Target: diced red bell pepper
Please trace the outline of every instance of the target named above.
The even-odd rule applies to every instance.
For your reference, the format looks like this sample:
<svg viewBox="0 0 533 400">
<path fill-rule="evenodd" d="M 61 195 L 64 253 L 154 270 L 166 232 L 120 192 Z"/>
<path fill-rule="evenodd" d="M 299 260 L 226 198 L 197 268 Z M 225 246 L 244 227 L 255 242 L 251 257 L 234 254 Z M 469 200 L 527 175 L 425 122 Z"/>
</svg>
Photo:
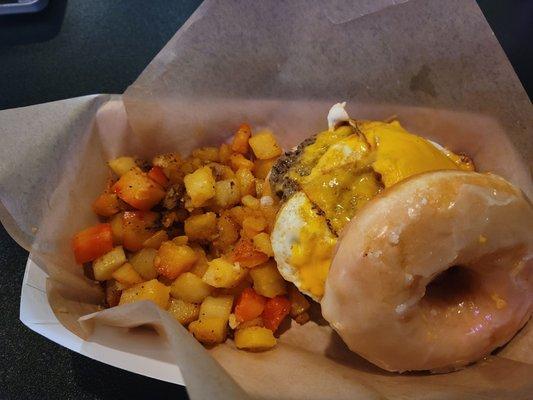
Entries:
<svg viewBox="0 0 533 400">
<path fill-rule="evenodd" d="M 158 166 L 153 166 L 148 173 L 148 177 L 160 185 L 164 187 L 168 187 L 169 180 L 165 174 L 162 168 Z"/>
<path fill-rule="evenodd" d="M 264 326 L 274 332 L 276 331 L 283 320 L 290 312 L 291 304 L 287 298 L 283 296 L 277 296 L 267 300 L 262 315 Z"/>
<path fill-rule="evenodd" d="M 243 322 L 251 320 L 260 316 L 263 313 L 267 299 L 265 297 L 258 294 L 251 288 L 245 288 L 238 298 L 236 302 L 234 313 L 238 322 Z"/>
<path fill-rule="evenodd" d="M 86 262 L 92 261 L 106 253 L 112 250 L 113 246 L 112 230 L 110 224 L 105 223 L 93 226 L 78 233 L 73 237 L 72 246 L 77 264 L 82 264 Z"/>
</svg>

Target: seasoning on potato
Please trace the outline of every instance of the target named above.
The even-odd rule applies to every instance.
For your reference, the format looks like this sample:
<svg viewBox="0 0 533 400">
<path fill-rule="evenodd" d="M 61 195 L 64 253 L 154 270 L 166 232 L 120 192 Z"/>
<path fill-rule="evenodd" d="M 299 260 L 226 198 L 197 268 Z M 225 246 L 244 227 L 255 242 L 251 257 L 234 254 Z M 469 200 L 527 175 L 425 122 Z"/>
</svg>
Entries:
<svg viewBox="0 0 533 400">
<path fill-rule="evenodd" d="M 275 334 L 282 321 L 289 316 L 301 322 L 310 304 L 297 289 L 282 279 L 274 262 L 270 235 L 278 209 L 277 200 L 272 196 L 268 179 L 269 170 L 283 151 L 270 131 L 253 132 L 249 125 L 242 123 L 229 143 L 216 147 L 204 147 L 193 150 L 190 156 L 185 158 L 175 152 L 157 155 L 148 163 L 129 156 L 119 157 L 107 163 L 114 177 L 112 183 L 93 201 L 92 206 L 101 223 L 80 232 L 73 239 L 73 249 L 77 263 L 91 263 L 94 277 L 105 288 L 108 307 L 144 300 L 150 300 L 167 311 L 202 343 L 212 345 L 224 342 L 228 336 L 234 338 L 237 347 L 251 351 L 264 351 L 276 345 Z"/>
</svg>

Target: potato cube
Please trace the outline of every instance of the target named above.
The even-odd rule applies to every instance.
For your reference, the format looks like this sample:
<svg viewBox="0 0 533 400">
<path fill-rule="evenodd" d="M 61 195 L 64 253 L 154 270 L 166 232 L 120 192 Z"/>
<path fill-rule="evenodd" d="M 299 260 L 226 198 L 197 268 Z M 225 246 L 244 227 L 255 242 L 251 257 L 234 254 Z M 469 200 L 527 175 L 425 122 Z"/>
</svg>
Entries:
<svg viewBox="0 0 533 400">
<path fill-rule="evenodd" d="M 248 207 L 254 209 L 258 209 L 260 206 L 260 201 L 256 198 L 250 195 L 246 195 L 241 198 L 241 203 L 246 207 Z"/>
<path fill-rule="evenodd" d="M 181 299 L 189 303 L 200 303 L 213 292 L 213 287 L 204 282 L 201 278 L 190 272 L 185 272 L 178 277 L 171 285 L 171 294 L 174 298 Z"/>
<path fill-rule="evenodd" d="M 255 156 L 259 159 L 264 160 L 269 159 L 280 156 L 282 153 L 282 149 L 278 144 L 274 136 L 271 132 L 267 131 L 263 131 L 253 136 L 249 139 L 249 144 L 253 151 Z"/>
<path fill-rule="evenodd" d="M 124 247 L 128 250 L 133 251 L 139 250 L 143 247 L 143 243 L 153 235 L 152 226 L 154 226 L 159 217 L 159 214 L 151 211 L 127 211 L 123 213 L 122 222 L 122 239 Z"/>
<path fill-rule="evenodd" d="M 248 328 L 238 329 L 235 333 L 235 344 L 237 348 L 252 351 L 263 351 L 271 348 L 275 346 L 277 341 L 272 331 L 266 328 L 258 326 L 246 327 Z"/>
<path fill-rule="evenodd" d="M 236 297 L 240 295 L 246 288 L 251 288 L 252 284 L 250 279 L 249 281 L 248 276 L 245 279 L 241 280 L 241 282 L 237 285 L 231 288 L 221 288 L 217 290 L 218 295 L 230 295 Z"/>
<path fill-rule="evenodd" d="M 237 262 L 243 267 L 248 268 L 252 268 L 262 264 L 266 262 L 269 257 L 265 254 L 259 251 L 255 248 L 251 239 L 243 237 L 242 236 L 235 246 L 231 255 L 232 261 Z"/>
<path fill-rule="evenodd" d="M 114 244 L 122 244 L 123 240 L 123 213 L 121 213 L 114 215 L 111 219 L 109 223 L 110 223 L 112 233 L 113 241 Z"/>
<path fill-rule="evenodd" d="M 200 319 L 211 318 L 220 318 L 227 322 L 229 318 L 233 304 L 233 296 L 226 295 L 224 296 L 214 297 L 210 296 L 206 297 L 202 303 L 200 309 Z"/>
<path fill-rule="evenodd" d="M 240 193 L 240 197 L 248 195 L 255 195 L 255 179 L 253 175 L 249 169 L 240 168 L 236 172 L 236 177 Z"/>
<path fill-rule="evenodd" d="M 267 177 L 271 170 L 273 165 L 277 159 L 278 158 L 273 158 L 269 159 L 263 159 L 265 160 L 259 159 L 255 160 L 253 170 L 254 176 L 260 180 L 264 180 Z"/>
<path fill-rule="evenodd" d="M 133 168 L 124 174 L 113 186 L 113 191 L 124 201 L 137 209 L 146 211 L 149 210 L 158 203 L 165 197 L 165 191 L 161 186 L 148 177 L 146 173 L 142 172 L 139 168 Z"/>
<path fill-rule="evenodd" d="M 243 231 L 243 236 L 250 238 L 252 238 L 259 233 L 263 231 L 267 228 L 267 224 L 266 220 L 262 217 L 246 217 L 243 221 L 242 225 Z"/>
<path fill-rule="evenodd" d="M 200 306 L 196 304 L 189 303 L 179 299 L 170 299 L 169 306 L 167 310 L 177 321 L 183 325 L 187 325 L 192 322 L 198 319 Z"/>
<path fill-rule="evenodd" d="M 247 124 L 242 124 L 237 131 L 234 136 L 231 146 L 231 150 L 234 152 L 243 154 L 247 153 L 249 148 L 248 141 L 251 135 L 251 127 Z"/>
<path fill-rule="evenodd" d="M 215 202 L 217 207 L 222 208 L 227 208 L 232 206 L 238 203 L 240 198 L 240 193 L 238 185 L 236 179 L 227 179 L 216 182 L 215 187 Z"/>
<path fill-rule="evenodd" d="M 118 196 L 113 193 L 103 193 L 93 202 L 92 206 L 93 210 L 96 214 L 101 216 L 108 217 L 112 216 L 120 211 L 119 206 Z"/>
<path fill-rule="evenodd" d="M 192 151 L 192 156 L 199 159 L 203 161 L 218 162 L 219 160 L 219 152 L 218 148 L 214 147 L 201 147 L 203 148 L 199 148 Z"/>
<path fill-rule="evenodd" d="M 147 248 L 151 248 L 158 249 L 162 243 L 168 240 L 168 235 L 165 230 L 159 230 L 150 237 L 143 242 L 143 247 Z"/>
<path fill-rule="evenodd" d="M 194 248 L 194 250 L 197 254 L 198 258 L 194 265 L 191 269 L 190 272 L 194 274 L 200 278 L 202 278 L 208 268 L 208 260 L 205 251 L 199 246 Z"/>
<path fill-rule="evenodd" d="M 240 206 L 236 206 L 232 208 L 229 211 L 231 217 L 238 225 L 242 226 L 242 223 L 244 219 L 247 215 L 246 209 L 244 207 Z"/>
<path fill-rule="evenodd" d="M 214 287 L 221 288 L 230 288 L 236 286 L 246 275 L 247 271 L 238 265 L 221 258 L 217 258 L 208 262 L 209 266 L 202 279 L 208 284 Z"/>
<path fill-rule="evenodd" d="M 227 332 L 227 320 L 220 318 L 204 318 L 202 319 L 191 322 L 188 327 L 189 330 L 199 342 L 210 345 L 222 343 L 226 340 Z"/>
<path fill-rule="evenodd" d="M 235 153 L 230 156 L 229 163 L 231 167 L 234 171 L 238 171 L 240 169 L 246 169 L 251 170 L 254 166 L 253 162 L 246 158 L 241 154 L 237 153 Z"/>
<path fill-rule="evenodd" d="M 133 256 L 130 260 L 130 263 L 135 270 L 141 275 L 144 280 L 150 280 L 156 278 L 158 274 L 156 269 L 154 265 L 154 261 L 157 254 L 157 250 L 152 248 L 144 248 L 137 252 Z"/>
<path fill-rule="evenodd" d="M 219 149 L 219 161 L 222 163 L 227 163 L 233 151 L 232 150 L 230 145 L 226 144 L 222 144 Z"/>
<path fill-rule="evenodd" d="M 286 282 L 280 274 L 274 261 L 271 260 L 250 270 L 250 275 L 253 281 L 253 287 L 256 292 L 266 297 L 272 298 L 286 293 Z"/>
<path fill-rule="evenodd" d="M 195 215 L 191 216 L 185 220 L 184 225 L 185 233 L 191 241 L 200 240 L 210 241 L 216 236 L 217 232 L 217 221 L 216 214 L 212 212 L 207 212 L 207 213 Z"/>
<path fill-rule="evenodd" d="M 130 288 L 123 291 L 120 300 L 120 305 L 143 300 L 148 300 L 153 302 L 160 307 L 164 309 L 167 309 L 170 293 L 170 288 L 157 280 L 157 278 L 149 281 L 140 283 L 135 285 Z"/>
<path fill-rule="evenodd" d="M 253 244 L 256 249 L 272 258 L 274 254 L 273 251 L 269 234 L 264 232 L 260 233 L 259 233 L 253 237 Z"/>
<path fill-rule="evenodd" d="M 177 245 L 171 241 L 167 241 L 161 245 L 154 260 L 154 265 L 159 274 L 171 279 L 176 279 L 180 274 L 189 270 L 197 260 L 198 256 L 189 246 L 183 245 Z"/>
<path fill-rule="evenodd" d="M 115 159 L 108 162 L 109 166 L 114 173 L 120 177 L 133 168 L 137 167 L 134 157 L 119 157 Z"/>
<path fill-rule="evenodd" d="M 236 224 L 233 220 L 228 212 L 223 212 L 220 216 L 217 221 L 218 238 L 215 240 L 214 245 L 223 251 L 238 240 L 239 236 L 238 228 Z"/>
<path fill-rule="evenodd" d="M 143 282 L 143 278 L 134 268 L 130 263 L 126 263 L 112 273 L 112 278 L 126 286 L 130 286 L 139 283 Z"/>
<path fill-rule="evenodd" d="M 112 278 L 112 274 L 127 261 L 124 251 L 122 246 L 117 246 L 107 253 L 94 260 L 93 264 L 93 268 L 95 279 L 101 281 L 108 280 Z"/>
<path fill-rule="evenodd" d="M 184 180 L 186 191 L 191 200 L 193 207 L 200 207 L 208 200 L 215 196 L 215 180 L 211 170 L 207 165 L 185 176 Z"/>
</svg>

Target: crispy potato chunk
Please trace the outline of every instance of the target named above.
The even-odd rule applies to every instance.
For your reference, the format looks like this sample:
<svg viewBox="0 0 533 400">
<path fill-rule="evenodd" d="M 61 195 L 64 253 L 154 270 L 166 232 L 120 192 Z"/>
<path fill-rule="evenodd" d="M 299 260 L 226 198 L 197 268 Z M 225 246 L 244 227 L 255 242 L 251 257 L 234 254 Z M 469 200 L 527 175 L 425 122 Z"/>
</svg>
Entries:
<svg viewBox="0 0 533 400">
<path fill-rule="evenodd" d="M 130 170 L 137 167 L 134 157 L 119 157 L 108 162 L 109 166 L 114 173 L 120 177 L 126 173 Z"/>
<path fill-rule="evenodd" d="M 198 257 L 196 253 L 189 246 L 176 244 L 171 241 L 167 241 L 161 245 L 154 260 L 154 265 L 158 273 L 163 276 L 170 279 L 176 279 L 180 274 L 189 270 L 195 263 Z"/>
<path fill-rule="evenodd" d="M 156 278 L 147 282 L 140 283 L 135 285 L 130 288 L 123 291 L 119 303 L 121 305 L 143 300 L 148 300 L 153 302 L 161 308 L 166 309 L 168 304 L 170 293 L 170 288 L 157 280 Z"/>
<path fill-rule="evenodd" d="M 198 319 L 199 314 L 200 306 L 196 304 L 186 302 L 180 299 L 170 299 L 168 309 L 167 311 L 182 325 L 187 325 L 192 322 Z"/>
<path fill-rule="evenodd" d="M 93 211 L 97 214 L 101 216 L 108 217 L 112 216 L 120 211 L 118 196 L 113 193 L 103 193 L 94 201 L 92 205 Z"/>
<path fill-rule="evenodd" d="M 154 261 L 157 254 L 157 250 L 152 248 L 143 248 L 132 256 L 130 263 L 135 270 L 141 275 L 143 279 L 148 280 L 153 279 L 157 277 L 158 273 L 154 265 Z"/>
<path fill-rule="evenodd" d="M 122 237 L 123 245 L 127 250 L 134 251 L 140 250 L 143 246 L 143 243 L 153 235 L 152 226 L 154 226 L 159 217 L 159 214 L 151 211 L 127 211 L 123 213 L 122 222 Z"/>
<path fill-rule="evenodd" d="M 216 214 L 212 212 L 208 212 L 203 214 L 194 215 L 190 217 L 185 220 L 184 227 L 185 233 L 191 241 L 200 241 L 204 240 L 208 241 L 213 239 L 217 234 L 217 221 Z"/>
<path fill-rule="evenodd" d="M 149 210 L 158 203 L 165 197 L 165 191 L 160 185 L 148 177 L 146 173 L 142 172 L 139 168 L 133 168 L 120 177 L 120 179 L 113 186 L 113 191 L 124 201 L 133 207 L 145 211 Z"/>
<path fill-rule="evenodd" d="M 214 287 L 221 288 L 230 288 L 236 286 L 246 275 L 247 271 L 238 265 L 221 258 L 217 258 L 208 262 L 208 268 L 203 277 L 203 281 Z"/>
<path fill-rule="evenodd" d="M 238 203 L 240 198 L 240 193 L 238 185 L 236 179 L 228 179 L 216 182 L 215 187 L 215 202 L 217 206 L 222 209 L 230 207 Z"/>
<path fill-rule="evenodd" d="M 184 180 L 186 191 L 191 200 L 192 206 L 195 207 L 200 207 L 208 200 L 215 196 L 215 180 L 211 170 L 207 165 L 185 176 Z"/>
<path fill-rule="evenodd" d="M 274 261 L 271 260 L 250 270 L 250 275 L 253 281 L 253 288 L 257 293 L 270 298 L 285 294 L 287 291 L 286 286 L 286 282 L 280 274 Z"/>
<path fill-rule="evenodd" d="M 237 348 L 252 351 L 263 351 L 271 348 L 275 346 L 277 342 L 271 330 L 260 326 L 246 327 L 248 328 L 238 329 L 235 333 L 235 344 Z"/>
<path fill-rule="evenodd" d="M 282 153 L 282 149 L 278 144 L 274 136 L 271 132 L 267 131 L 263 131 L 253 136 L 249 139 L 249 143 L 255 155 L 258 159 L 265 160 L 280 156 Z"/>
<path fill-rule="evenodd" d="M 256 249 L 272 258 L 274 255 L 269 234 L 264 232 L 263 232 L 256 234 L 253 238 L 253 244 Z"/>
<path fill-rule="evenodd" d="M 191 303 L 200 303 L 213 292 L 213 287 L 204 282 L 200 277 L 190 272 L 185 272 L 178 277 L 171 285 L 171 294 L 174 298 L 181 299 L 186 302 Z"/>
<path fill-rule="evenodd" d="M 120 267 L 112 273 L 112 278 L 126 286 L 130 286 L 139 283 L 143 282 L 143 278 L 134 268 L 130 263 L 125 263 Z"/>
<path fill-rule="evenodd" d="M 122 246 L 117 246 L 110 251 L 96 259 L 93 263 L 93 267 L 94 275 L 95 279 L 99 281 L 103 281 L 111 279 L 113 273 L 127 261 L 124 251 Z"/>
<path fill-rule="evenodd" d="M 231 146 L 231 151 L 242 154 L 246 154 L 249 148 L 248 141 L 251 135 L 251 127 L 247 124 L 242 124 L 237 131 L 234 136 Z"/>
</svg>

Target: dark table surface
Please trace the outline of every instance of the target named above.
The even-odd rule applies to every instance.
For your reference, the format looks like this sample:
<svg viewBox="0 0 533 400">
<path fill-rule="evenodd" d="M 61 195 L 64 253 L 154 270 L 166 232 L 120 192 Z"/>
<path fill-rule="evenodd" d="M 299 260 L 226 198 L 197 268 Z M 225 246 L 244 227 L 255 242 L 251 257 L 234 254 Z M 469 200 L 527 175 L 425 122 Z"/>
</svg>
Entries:
<svg viewBox="0 0 533 400">
<path fill-rule="evenodd" d="M 30 16 L 0 17 L 0 110 L 95 93 L 122 93 L 199 5 L 201 1 L 137 0 L 50 0 L 49 8 L 38 14 Z M 87 358 L 62 347 L 27 329 L 19 320 L 19 298 L 27 253 L 16 245 L 0 224 L 0 399 L 131 399 L 188 398 L 184 388 L 127 372 Z M 477 0 L 529 95 L 533 94 L 533 54 L 531 47 L 533 12 L 533 2 L 529 0 Z"/>
</svg>

